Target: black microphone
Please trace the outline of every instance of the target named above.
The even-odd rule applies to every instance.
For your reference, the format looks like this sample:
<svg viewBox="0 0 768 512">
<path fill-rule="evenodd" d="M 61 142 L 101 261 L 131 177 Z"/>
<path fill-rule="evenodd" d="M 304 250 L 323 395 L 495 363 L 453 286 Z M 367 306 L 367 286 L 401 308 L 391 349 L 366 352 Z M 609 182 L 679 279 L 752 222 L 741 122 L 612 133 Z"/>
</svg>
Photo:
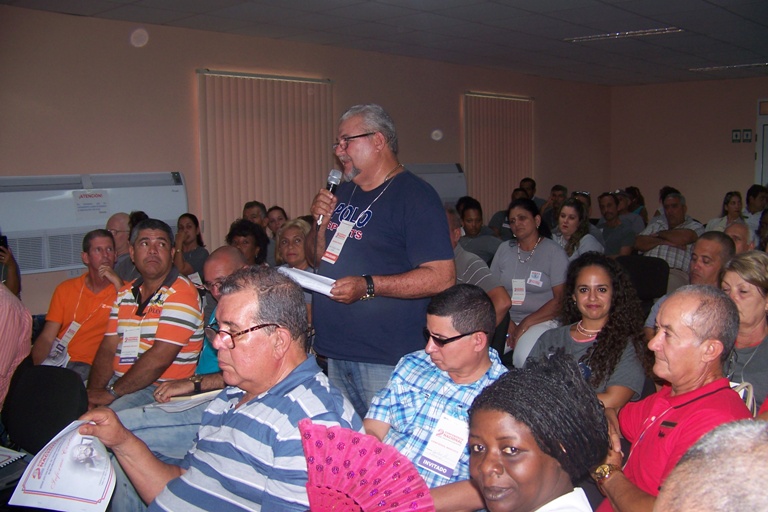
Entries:
<svg viewBox="0 0 768 512">
<path fill-rule="evenodd" d="M 342 172 L 336 169 L 332 169 L 329 174 L 327 180 L 326 189 L 334 194 L 341 181 L 342 176 Z M 323 219 L 323 215 L 320 215 L 317 221 L 318 228 L 322 223 Z"/>
</svg>

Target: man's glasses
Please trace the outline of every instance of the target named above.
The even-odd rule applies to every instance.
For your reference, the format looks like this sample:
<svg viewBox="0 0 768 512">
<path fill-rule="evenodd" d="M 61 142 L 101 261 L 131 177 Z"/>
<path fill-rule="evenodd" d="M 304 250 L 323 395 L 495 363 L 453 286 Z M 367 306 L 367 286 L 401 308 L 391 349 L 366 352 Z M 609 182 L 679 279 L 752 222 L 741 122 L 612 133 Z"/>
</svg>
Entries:
<svg viewBox="0 0 768 512">
<path fill-rule="evenodd" d="M 216 289 L 220 288 L 222 285 L 225 279 L 224 278 L 213 281 L 204 281 L 203 285 L 208 291 L 212 292 Z"/>
<path fill-rule="evenodd" d="M 335 151 L 337 148 L 341 148 L 342 150 L 346 150 L 350 141 L 359 138 L 366 137 L 372 135 L 377 132 L 369 132 L 362 134 L 353 136 L 345 137 L 340 138 L 338 142 L 333 144 L 331 148 Z"/>
<path fill-rule="evenodd" d="M 217 322 L 214 323 L 207 325 L 204 329 L 205 334 L 209 341 L 213 342 L 213 341 L 216 336 L 220 336 L 225 347 L 230 350 L 235 348 L 235 344 L 234 339 L 242 335 L 268 327 L 281 327 L 277 324 L 271 323 L 260 324 L 239 332 L 233 333 L 220 329 Z"/>
<path fill-rule="evenodd" d="M 429 328 L 423 327 L 423 335 L 427 344 L 431 340 L 439 347 L 441 348 L 448 344 L 458 340 L 462 338 L 473 334 L 477 332 L 485 332 L 483 331 L 474 331 L 458 335 L 453 337 L 447 338 L 439 338 L 433 335 L 428 329 Z"/>
<path fill-rule="evenodd" d="M 109 231 L 113 236 L 119 233 L 130 233 L 130 230 L 123 230 L 111 229 L 106 230 Z"/>
</svg>

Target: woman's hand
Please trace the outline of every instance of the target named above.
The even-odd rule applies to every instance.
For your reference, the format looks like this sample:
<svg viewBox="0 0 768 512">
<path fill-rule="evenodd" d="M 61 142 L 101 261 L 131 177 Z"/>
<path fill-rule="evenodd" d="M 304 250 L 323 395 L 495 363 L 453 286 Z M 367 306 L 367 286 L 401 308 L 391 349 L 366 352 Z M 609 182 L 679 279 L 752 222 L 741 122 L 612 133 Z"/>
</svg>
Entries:
<svg viewBox="0 0 768 512">
<path fill-rule="evenodd" d="M 519 339 L 528 329 L 526 322 L 526 318 L 518 324 L 513 323 L 515 322 L 510 322 L 506 344 L 510 349 L 514 349 Z"/>
</svg>

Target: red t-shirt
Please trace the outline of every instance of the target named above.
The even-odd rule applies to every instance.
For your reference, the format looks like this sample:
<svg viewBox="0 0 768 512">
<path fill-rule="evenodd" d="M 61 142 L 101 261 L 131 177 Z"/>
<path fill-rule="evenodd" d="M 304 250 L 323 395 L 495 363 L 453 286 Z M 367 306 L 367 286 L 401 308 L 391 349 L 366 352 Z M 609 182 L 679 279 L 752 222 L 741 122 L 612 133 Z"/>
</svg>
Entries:
<svg viewBox="0 0 768 512">
<path fill-rule="evenodd" d="M 641 401 L 627 404 L 620 412 L 619 421 L 622 434 L 633 445 L 623 471 L 627 478 L 639 488 L 650 495 L 657 496 L 662 483 L 688 449 L 705 434 L 721 424 L 752 417 L 747 407 L 737 393 L 731 389 L 727 378 L 721 378 L 696 390 L 671 397 L 671 386 L 665 386 L 658 392 Z M 613 511 L 608 498 L 598 507 L 598 512 Z"/>
</svg>

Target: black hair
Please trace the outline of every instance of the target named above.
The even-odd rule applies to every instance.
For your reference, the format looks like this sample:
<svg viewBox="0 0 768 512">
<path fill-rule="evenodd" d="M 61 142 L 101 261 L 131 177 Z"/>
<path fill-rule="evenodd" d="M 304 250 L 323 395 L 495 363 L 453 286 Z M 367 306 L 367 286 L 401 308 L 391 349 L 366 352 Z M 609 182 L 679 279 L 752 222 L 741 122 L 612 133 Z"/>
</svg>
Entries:
<svg viewBox="0 0 768 512">
<path fill-rule="evenodd" d="M 673 187 L 669 186 L 663 186 L 659 191 L 659 199 L 662 204 L 666 198 L 669 194 L 681 194 L 681 192 L 677 189 Z"/>
<path fill-rule="evenodd" d="M 171 248 L 174 244 L 174 236 L 171 227 L 162 220 L 147 218 L 142 220 L 132 227 L 130 242 L 132 246 L 138 238 L 139 232 L 143 230 L 152 230 L 163 231 L 168 237 Z M 137 212 L 132 212 L 131 217 L 132 215 Z"/>
<path fill-rule="evenodd" d="M 512 201 L 509 205 L 507 211 L 508 218 L 511 210 L 518 207 L 528 211 L 533 217 L 540 216 L 539 210 L 535 203 L 532 199 L 520 198 Z M 551 231 L 545 222 L 541 222 L 538 227 L 538 234 L 543 237 L 551 238 Z"/>
<path fill-rule="evenodd" d="M 628 274 L 615 260 L 596 252 L 588 252 L 571 262 L 568 269 L 562 303 L 561 318 L 563 324 L 571 324 L 582 319 L 582 315 L 573 299 L 579 274 L 585 268 L 593 266 L 601 268 L 608 274 L 612 290 L 612 298 L 608 320 L 597 336 L 596 341 L 583 357 L 584 361 L 588 360 L 591 371 L 590 384 L 597 388 L 612 375 L 628 343 L 632 345 L 647 375 L 651 375 L 653 356 L 647 347 L 643 332 L 644 319 L 640 302 L 635 289 Z"/>
<path fill-rule="evenodd" d="M 190 219 L 198 230 L 196 237 L 196 241 L 197 245 L 201 247 L 205 247 L 200 231 L 200 226 L 198 218 L 194 214 L 190 213 L 183 213 L 179 218 L 177 222 L 181 220 L 182 218 L 186 218 Z"/>
<path fill-rule="evenodd" d="M 462 333 L 482 331 L 490 336 L 495 330 L 496 320 L 495 309 L 492 302 L 486 293 L 477 286 L 469 284 L 457 284 L 432 297 L 427 309 L 427 315 L 451 318 L 452 327 Z"/>
<path fill-rule="evenodd" d="M 230 226 L 229 232 L 227 234 L 225 240 L 228 245 L 231 245 L 234 238 L 239 236 L 246 237 L 253 237 L 256 245 L 259 249 L 255 259 L 255 264 L 259 265 L 265 262 L 267 257 L 267 248 L 269 244 L 269 239 L 263 228 L 259 225 L 244 219 L 236 219 Z"/>
<path fill-rule="evenodd" d="M 530 361 L 524 369 L 513 368 L 483 390 L 475 399 L 469 411 L 470 425 L 477 410 L 492 410 L 506 413 L 528 427 L 542 452 L 558 461 L 573 483 L 580 480 L 605 458 L 609 443 L 608 430 L 603 408 L 594 391 L 582 377 L 574 359 L 560 351 L 551 357 Z"/>
<path fill-rule="evenodd" d="M 477 210 L 480 214 L 481 218 L 483 214 L 481 204 L 478 200 L 465 195 L 465 199 L 462 205 L 461 216 L 463 220 L 464 213 L 468 210 Z"/>
</svg>

